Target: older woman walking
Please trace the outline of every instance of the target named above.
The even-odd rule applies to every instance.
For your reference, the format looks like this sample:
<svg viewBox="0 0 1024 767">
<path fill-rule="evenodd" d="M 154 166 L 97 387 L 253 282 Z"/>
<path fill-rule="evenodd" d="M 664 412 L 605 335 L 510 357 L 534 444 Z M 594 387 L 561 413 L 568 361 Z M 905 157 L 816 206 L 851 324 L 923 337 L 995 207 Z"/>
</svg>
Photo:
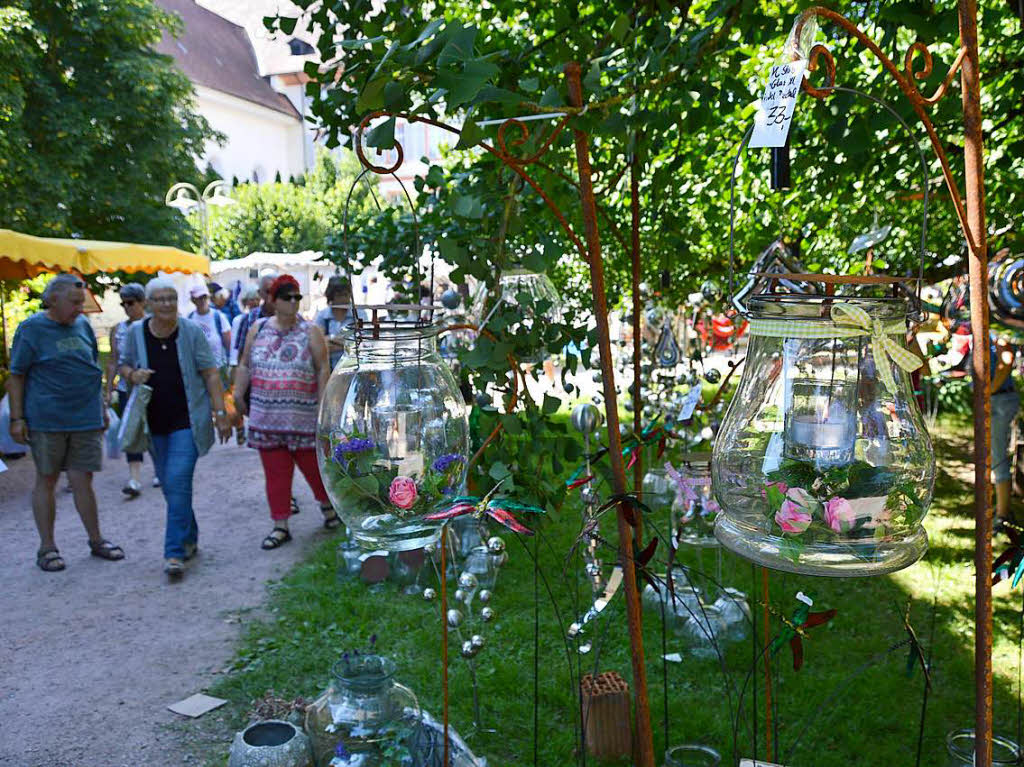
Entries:
<svg viewBox="0 0 1024 767">
<path fill-rule="evenodd" d="M 120 352 L 129 328 L 132 323 L 142 319 L 145 315 L 145 290 L 140 283 L 127 283 L 120 288 L 119 294 L 126 318 L 114 326 L 110 332 L 110 350 L 104 394 L 104 400 L 116 412 L 119 417 L 123 415 L 129 392 L 128 382 L 123 376 L 119 376 L 117 369 Z M 125 453 L 129 471 L 129 478 L 121 492 L 130 498 L 137 498 L 141 492 L 141 470 L 144 453 Z"/>
<path fill-rule="evenodd" d="M 330 503 L 320 476 L 314 449 L 318 409 L 330 372 L 325 338 L 319 328 L 299 316 L 300 288 L 294 277 L 286 274 L 276 278 L 269 288 L 268 298 L 274 309 L 274 316 L 258 320 L 249 331 L 239 363 L 235 383 L 236 402 L 244 409 L 245 393 L 250 391 L 248 444 L 259 451 L 265 474 L 266 488 L 273 528 L 262 542 L 262 549 L 275 549 L 291 540 L 289 525 L 292 480 L 296 464 L 305 477 L 321 507 L 325 529 L 335 529 L 341 522 Z"/>
<path fill-rule="evenodd" d="M 193 476 L 197 458 L 209 451 L 214 441 L 213 416 L 222 443 L 230 436 L 230 426 L 224 406 L 222 385 L 215 359 L 203 331 L 194 323 L 177 315 L 178 295 L 173 282 L 166 278 L 156 278 L 147 284 L 145 293 L 153 315 L 132 325 L 126 335 L 119 362 L 121 375 L 133 385 L 148 384 L 152 389 L 147 415 L 155 467 L 167 505 L 164 552 L 166 573 L 174 579 L 184 573 L 184 562 L 196 554 L 198 541 L 198 527 L 192 503 Z"/>
</svg>

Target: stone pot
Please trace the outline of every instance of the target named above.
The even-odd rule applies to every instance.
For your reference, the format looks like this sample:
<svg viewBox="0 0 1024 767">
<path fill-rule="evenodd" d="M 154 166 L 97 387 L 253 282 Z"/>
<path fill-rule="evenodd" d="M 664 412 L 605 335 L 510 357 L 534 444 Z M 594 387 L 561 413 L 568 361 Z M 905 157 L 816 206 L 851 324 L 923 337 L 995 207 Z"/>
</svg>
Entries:
<svg viewBox="0 0 1024 767">
<path fill-rule="evenodd" d="M 302 730 L 289 722 L 278 720 L 269 720 L 256 723 L 237 733 L 231 747 L 228 767 L 313 767 L 312 753 L 309 740 Z"/>
</svg>

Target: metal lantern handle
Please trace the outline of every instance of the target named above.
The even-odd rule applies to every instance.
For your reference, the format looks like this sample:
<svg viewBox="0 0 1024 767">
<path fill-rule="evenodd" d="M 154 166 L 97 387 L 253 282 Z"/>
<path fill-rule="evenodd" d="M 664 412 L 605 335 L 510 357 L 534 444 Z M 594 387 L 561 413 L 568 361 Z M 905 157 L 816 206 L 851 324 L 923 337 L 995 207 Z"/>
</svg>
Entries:
<svg viewBox="0 0 1024 767">
<path fill-rule="evenodd" d="M 733 295 L 734 286 L 735 242 L 735 190 L 740 160 L 751 138 L 755 126 L 751 125 L 746 132 L 734 159 L 730 183 L 729 254 L 729 296 Z M 922 176 L 923 204 L 918 275 L 914 295 L 917 306 L 920 307 L 920 296 L 926 252 L 929 201 L 928 180 L 928 167 L 925 155 L 916 139 L 914 143 L 920 160 Z M 905 120 L 891 107 L 879 98 L 857 89 L 831 85 L 820 89 L 819 92 L 832 91 L 843 92 L 862 97 L 880 106 L 891 114 L 906 130 L 913 137 L 913 132 Z M 817 279 L 829 282 L 843 282 L 834 275 L 795 275 L 804 278 Z M 885 282 L 900 282 L 899 278 L 885 278 L 878 279 Z"/>
</svg>

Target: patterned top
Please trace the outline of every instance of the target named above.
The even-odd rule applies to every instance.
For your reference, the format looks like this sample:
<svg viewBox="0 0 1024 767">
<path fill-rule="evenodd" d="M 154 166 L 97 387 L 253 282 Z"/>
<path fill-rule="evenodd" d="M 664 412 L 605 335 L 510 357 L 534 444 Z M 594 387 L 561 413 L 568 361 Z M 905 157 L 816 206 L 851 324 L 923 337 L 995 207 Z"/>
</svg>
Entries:
<svg viewBox="0 0 1024 767">
<path fill-rule="evenodd" d="M 318 408 L 317 391 L 318 381 L 309 342 L 310 323 L 300 318 L 294 327 L 286 332 L 273 327 L 268 319 L 259 321 L 252 346 L 250 359 L 251 387 L 248 444 L 255 449 L 287 448 L 291 450 L 314 447 Z"/>
</svg>

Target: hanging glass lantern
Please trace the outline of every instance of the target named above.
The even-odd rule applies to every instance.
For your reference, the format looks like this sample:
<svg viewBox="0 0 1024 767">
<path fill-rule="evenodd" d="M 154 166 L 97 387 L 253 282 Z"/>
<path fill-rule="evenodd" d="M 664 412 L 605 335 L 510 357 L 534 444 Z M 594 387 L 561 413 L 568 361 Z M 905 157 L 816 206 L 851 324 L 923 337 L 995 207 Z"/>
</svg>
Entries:
<svg viewBox="0 0 1024 767">
<path fill-rule="evenodd" d="M 714 492 L 722 509 L 714 533 L 723 546 L 767 567 L 807 574 L 849 576 L 889 573 L 915 563 L 927 550 L 927 536 L 921 524 L 931 501 L 935 470 L 932 447 L 907 374 L 921 363 L 905 346 L 908 305 L 905 299 L 825 296 L 763 295 L 749 299 L 750 340 L 743 375 L 715 441 L 712 467 Z"/>
<path fill-rule="evenodd" d="M 712 493 L 711 482 L 711 455 L 707 453 L 699 454 L 695 453 L 685 457 L 677 470 L 673 469 L 672 478 L 675 484 L 675 496 L 672 508 L 672 545 L 678 548 L 683 545 L 702 547 L 719 546 L 714 534 L 715 520 L 720 508 Z"/>
<path fill-rule="evenodd" d="M 535 327 L 535 322 L 539 318 L 546 322 L 562 322 L 563 311 L 561 298 L 551 279 L 544 272 L 533 272 L 521 267 L 514 267 L 503 271 L 499 279 L 499 288 L 502 300 L 511 305 L 520 308 L 523 312 L 523 321 L 508 328 L 509 333 L 514 334 L 520 329 L 529 332 Z M 534 354 L 521 356 L 520 362 L 538 364 L 544 362 L 551 354 L 542 346 Z"/>
<path fill-rule="evenodd" d="M 351 341 L 328 381 L 319 415 L 319 466 L 332 503 L 352 533 L 352 538 L 364 548 L 398 551 L 420 548 L 438 539 L 442 522 L 422 519 L 439 501 L 462 490 L 468 458 L 469 432 L 466 408 L 453 375 L 438 354 L 435 340 L 441 326 L 421 319 L 419 306 L 409 320 L 378 320 L 376 307 L 367 307 L 373 311 L 373 320 L 358 320 L 350 331 Z"/>
</svg>

